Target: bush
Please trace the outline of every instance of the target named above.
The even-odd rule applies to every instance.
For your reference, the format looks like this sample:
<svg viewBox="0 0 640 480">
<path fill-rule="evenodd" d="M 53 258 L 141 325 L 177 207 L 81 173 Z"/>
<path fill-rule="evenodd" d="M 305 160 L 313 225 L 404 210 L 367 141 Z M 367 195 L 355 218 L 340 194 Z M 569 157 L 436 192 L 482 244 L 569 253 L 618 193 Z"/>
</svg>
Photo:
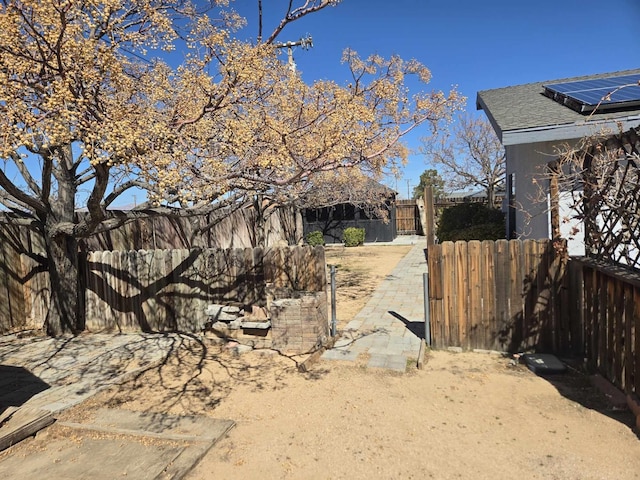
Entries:
<svg viewBox="0 0 640 480">
<path fill-rule="evenodd" d="M 444 209 L 440 218 L 436 234 L 440 242 L 446 241 L 469 240 L 495 240 L 505 238 L 505 215 L 498 209 L 492 209 L 483 204 L 471 203 L 466 203 Z"/>
<path fill-rule="evenodd" d="M 363 228 L 347 227 L 343 232 L 342 239 L 346 247 L 354 247 L 363 244 L 365 239 L 365 229 Z"/>
<path fill-rule="evenodd" d="M 323 246 L 325 245 L 324 236 L 322 232 L 320 231 L 312 231 L 307 234 L 306 239 L 307 244 L 311 246 Z"/>
</svg>

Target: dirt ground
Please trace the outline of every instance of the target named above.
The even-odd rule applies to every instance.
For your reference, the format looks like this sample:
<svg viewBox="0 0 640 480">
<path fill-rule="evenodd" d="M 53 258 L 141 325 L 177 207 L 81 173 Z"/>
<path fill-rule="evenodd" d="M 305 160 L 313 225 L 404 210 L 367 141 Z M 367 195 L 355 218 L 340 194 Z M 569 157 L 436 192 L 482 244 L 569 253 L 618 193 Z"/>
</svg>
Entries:
<svg viewBox="0 0 640 480">
<path fill-rule="evenodd" d="M 411 369 L 402 374 L 324 361 L 302 375 L 295 367 L 307 357 L 288 356 L 268 350 L 256 350 L 238 356 L 232 345 L 215 344 L 212 339 L 184 336 L 182 344 L 165 363 L 116 388 L 109 389 L 63 415 L 66 420 L 80 421 L 100 406 L 182 414 L 202 414 L 235 421 L 238 425 L 205 456 L 187 478 L 191 480 L 218 479 L 398 479 L 425 478 L 448 479 L 552 479 L 565 480 L 640 479 L 640 443 L 630 423 L 634 420 L 628 412 L 609 411 L 605 400 L 578 371 L 546 380 L 501 356 L 475 353 L 429 352 L 424 370 Z M 342 286 L 338 304 L 341 325 L 366 302 L 366 297 L 409 248 L 380 246 L 343 250 L 329 248 L 326 261 L 339 263 L 338 284 Z M 47 434 L 11 448 L 12 455 L 34 448 L 46 448 L 47 439 L 64 434 L 54 425 Z"/>
</svg>

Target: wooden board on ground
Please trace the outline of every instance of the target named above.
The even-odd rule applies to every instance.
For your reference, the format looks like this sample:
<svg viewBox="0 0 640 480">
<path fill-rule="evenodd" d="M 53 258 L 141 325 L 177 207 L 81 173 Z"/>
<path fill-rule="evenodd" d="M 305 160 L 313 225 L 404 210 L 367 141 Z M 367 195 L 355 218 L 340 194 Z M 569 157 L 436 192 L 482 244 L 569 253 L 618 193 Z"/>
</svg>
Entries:
<svg viewBox="0 0 640 480">
<path fill-rule="evenodd" d="M 12 413 L 7 415 L 3 415 L 4 419 L 0 427 L 0 452 L 13 445 L 36 433 L 54 422 L 55 420 L 52 413 L 48 411 L 26 407 L 14 409 Z"/>
</svg>

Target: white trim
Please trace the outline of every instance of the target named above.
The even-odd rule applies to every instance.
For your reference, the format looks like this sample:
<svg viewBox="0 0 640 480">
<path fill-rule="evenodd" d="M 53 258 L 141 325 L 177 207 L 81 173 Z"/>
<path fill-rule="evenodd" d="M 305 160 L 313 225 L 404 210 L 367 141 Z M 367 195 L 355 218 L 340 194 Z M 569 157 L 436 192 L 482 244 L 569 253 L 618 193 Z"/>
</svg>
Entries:
<svg viewBox="0 0 640 480">
<path fill-rule="evenodd" d="M 633 128 L 640 126 L 640 115 L 636 115 L 631 117 L 623 117 L 616 119 L 609 119 L 604 121 L 575 124 L 556 125 L 506 131 L 502 132 L 501 138 L 503 146 L 543 142 L 546 141 L 559 141 L 576 139 L 598 134 L 605 130 L 609 130 L 613 133 L 628 131 Z"/>
</svg>

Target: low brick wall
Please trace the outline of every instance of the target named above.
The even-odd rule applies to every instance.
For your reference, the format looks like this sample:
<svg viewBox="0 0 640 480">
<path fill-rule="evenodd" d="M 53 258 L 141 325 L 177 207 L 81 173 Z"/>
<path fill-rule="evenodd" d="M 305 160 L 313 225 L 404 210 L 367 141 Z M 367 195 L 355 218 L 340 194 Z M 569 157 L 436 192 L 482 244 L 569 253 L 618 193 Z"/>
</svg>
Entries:
<svg viewBox="0 0 640 480">
<path fill-rule="evenodd" d="M 283 298 L 272 301 L 270 305 L 271 329 L 273 348 L 299 352 L 308 352 L 323 344 L 329 338 L 328 312 L 327 297 L 326 292 L 296 292 L 296 298 Z"/>
</svg>

